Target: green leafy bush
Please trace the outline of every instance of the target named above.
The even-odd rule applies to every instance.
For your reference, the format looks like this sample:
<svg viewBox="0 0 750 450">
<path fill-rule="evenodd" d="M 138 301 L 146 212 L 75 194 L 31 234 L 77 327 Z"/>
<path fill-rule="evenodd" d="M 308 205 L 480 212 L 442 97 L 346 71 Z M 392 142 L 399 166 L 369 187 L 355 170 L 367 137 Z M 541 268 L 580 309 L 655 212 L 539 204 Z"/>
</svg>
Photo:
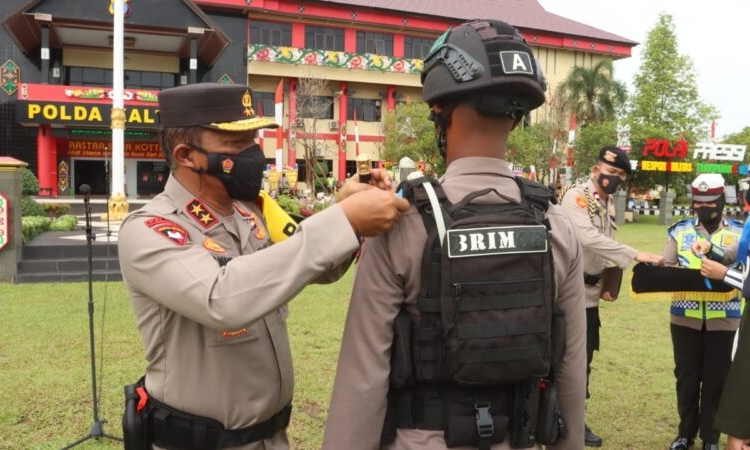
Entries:
<svg viewBox="0 0 750 450">
<path fill-rule="evenodd" d="M 47 214 L 44 206 L 32 198 L 28 196 L 21 196 L 21 213 L 22 217 L 41 216 L 47 216 Z"/>
<path fill-rule="evenodd" d="M 24 216 L 22 219 L 22 226 L 23 244 L 27 243 L 39 235 L 49 230 L 52 219 L 41 216 Z"/>
<path fill-rule="evenodd" d="M 300 215 L 300 201 L 295 197 L 284 195 L 279 195 L 276 200 L 280 207 L 284 210 L 291 215 Z"/>
<path fill-rule="evenodd" d="M 58 217 L 51 221 L 49 229 L 51 231 L 73 231 L 77 229 L 78 217 L 71 215 L 62 215 Z"/>
<path fill-rule="evenodd" d="M 37 195 L 39 191 L 39 185 L 37 177 L 34 175 L 32 171 L 25 167 L 22 171 L 22 195 L 26 196 L 31 195 Z"/>
</svg>

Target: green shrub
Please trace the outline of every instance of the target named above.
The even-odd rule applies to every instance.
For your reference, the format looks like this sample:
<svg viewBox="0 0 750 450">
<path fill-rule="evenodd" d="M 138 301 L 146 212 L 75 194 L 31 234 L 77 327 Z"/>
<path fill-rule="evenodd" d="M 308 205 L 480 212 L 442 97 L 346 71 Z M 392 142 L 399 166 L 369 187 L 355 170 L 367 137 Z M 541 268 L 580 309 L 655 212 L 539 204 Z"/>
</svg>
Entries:
<svg viewBox="0 0 750 450">
<path fill-rule="evenodd" d="M 45 203 L 41 202 L 45 210 L 45 214 L 49 217 L 53 217 L 58 218 L 69 213 L 71 207 L 69 204 L 49 203 Z"/>
<path fill-rule="evenodd" d="M 46 216 L 47 214 L 43 205 L 36 201 L 32 198 L 28 196 L 21 196 L 21 213 L 22 217 L 39 216 Z"/>
<path fill-rule="evenodd" d="M 300 204 L 299 199 L 290 196 L 284 195 L 279 195 L 276 200 L 281 208 L 291 215 L 300 215 Z"/>
<path fill-rule="evenodd" d="M 49 230 L 52 219 L 41 216 L 26 216 L 22 218 L 22 228 L 23 242 L 24 244 L 29 242 L 37 236 Z"/>
<path fill-rule="evenodd" d="M 37 195 L 39 191 L 39 185 L 37 177 L 33 173 L 32 171 L 27 168 L 22 169 L 22 195 Z"/>
<path fill-rule="evenodd" d="M 78 219 L 76 216 L 70 215 L 62 215 L 54 219 L 50 224 L 49 231 L 73 231 L 77 229 Z"/>
</svg>

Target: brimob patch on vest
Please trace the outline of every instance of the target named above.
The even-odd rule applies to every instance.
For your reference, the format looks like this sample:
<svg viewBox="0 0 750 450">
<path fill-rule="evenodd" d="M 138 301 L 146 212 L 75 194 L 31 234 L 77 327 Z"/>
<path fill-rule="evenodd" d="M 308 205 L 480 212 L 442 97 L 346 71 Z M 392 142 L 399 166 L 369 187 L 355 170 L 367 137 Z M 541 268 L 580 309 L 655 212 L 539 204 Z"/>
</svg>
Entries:
<svg viewBox="0 0 750 450">
<path fill-rule="evenodd" d="M 578 207 L 584 209 L 582 208 L 586 208 L 588 206 L 588 202 L 585 197 L 586 196 L 580 196 L 580 195 L 575 198 L 575 201 Z"/>
<path fill-rule="evenodd" d="M 208 229 L 219 221 L 214 214 L 198 199 L 192 199 L 186 206 L 186 210 L 191 217 L 204 228 Z"/>
<path fill-rule="evenodd" d="M 181 226 L 167 219 L 159 217 L 155 217 L 147 220 L 144 224 L 177 245 L 182 246 L 186 245 L 188 242 L 188 232 Z"/>
<path fill-rule="evenodd" d="M 548 248 L 547 231 L 545 225 L 516 225 L 512 226 L 503 226 L 449 230 L 447 234 L 448 242 L 448 256 L 452 258 L 471 257 L 504 254 L 529 253 L 546 252 Z"/>
<path fill-rule="evenodd" d="M 204 240 L 203 244 L 203 247 L 208 250 L 215 253 L 226 253 L 226 249 L 225 249 L 213 239 L 209 237 L 208 237 Z"/>
</svg>

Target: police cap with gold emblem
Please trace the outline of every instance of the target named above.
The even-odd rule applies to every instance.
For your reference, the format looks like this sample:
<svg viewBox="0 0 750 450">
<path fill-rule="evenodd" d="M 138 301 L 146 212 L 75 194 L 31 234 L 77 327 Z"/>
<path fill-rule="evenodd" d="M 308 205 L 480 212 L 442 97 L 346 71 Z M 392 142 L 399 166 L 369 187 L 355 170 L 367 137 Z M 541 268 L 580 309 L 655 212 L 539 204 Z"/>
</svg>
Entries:
<svg viewBox="0 0 750 450">
<path fill-rule="evenodd" d="M 247 131 L 265 128 L 277 128 L 278 124 L 271 118 L 259 117 L 253 107 L 252 92 L 249 87 L 242 85 L 215 83 L 198 83 L 165 89 L 159 93 L 159 119 L 161 127 L 193 127 L 197 126 L 225 131 Z"/>
<path fill-rule="evenodd" d="M 630 161 L 626 151 L 616 146 L 606 146 L 601 149 L 599 153 L 598 160 L 599 161 L 623 170 L 629 175 L 632 171 Z"/>
</svg>

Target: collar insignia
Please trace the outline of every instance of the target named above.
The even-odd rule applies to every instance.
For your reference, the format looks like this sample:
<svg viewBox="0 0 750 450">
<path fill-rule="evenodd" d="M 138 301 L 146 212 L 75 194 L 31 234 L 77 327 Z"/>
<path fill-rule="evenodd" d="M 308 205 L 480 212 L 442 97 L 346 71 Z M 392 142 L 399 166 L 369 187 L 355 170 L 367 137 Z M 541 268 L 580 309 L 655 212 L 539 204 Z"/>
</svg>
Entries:
<svg viewBox="0 0 750 450">
<path fill-rule="evenodd" d="M 157 217 L 146 220 L 145 224 L 146 226 L 152 229 L 178 246 L 185 246 L 188 242 L 188 232 L 183 228 L 177 224 L 167 219 L 160 217 Z"/>
<path fill-rule="evenodd" d="M 204 240 L 203 244 L 203 247 L 208 250 L 215 253 L 226 253 L 226 249 L 225 249 L 213 239 L 209 237 L 208 237 Z"/>
<path fill-rule="evenodd" d="M 205 229 L 209 228 L 219 221 L 214 214 L 198 199 L 192 199 L 186 206 L 186 210 L 189 215 Z"/>
</svg>

